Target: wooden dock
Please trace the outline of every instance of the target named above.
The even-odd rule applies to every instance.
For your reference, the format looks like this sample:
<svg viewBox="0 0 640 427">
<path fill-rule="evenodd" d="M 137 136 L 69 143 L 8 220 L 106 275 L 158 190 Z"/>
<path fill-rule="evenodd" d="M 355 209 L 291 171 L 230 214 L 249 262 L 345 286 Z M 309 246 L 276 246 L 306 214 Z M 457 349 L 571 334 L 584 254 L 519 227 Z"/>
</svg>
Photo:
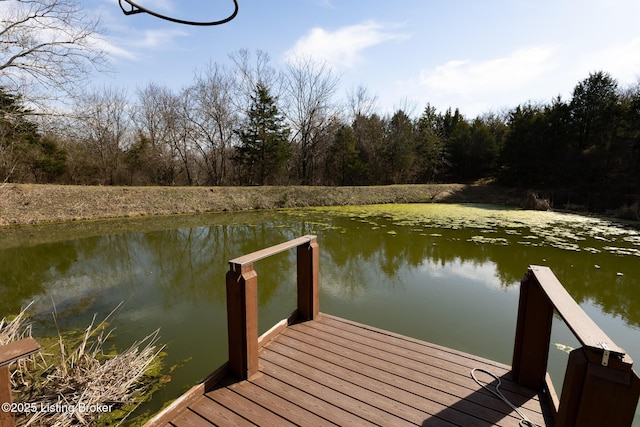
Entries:
<svg viewBox="0 0 640 427">
<path fill-rule="evenodd" d="M 146 426 L 321 426 L 328 425 L 371 426 L 521 426 L 522 414 L 537 426 L 595 426 L 626 427 L 631 425 L 640 392 L 640 379 L 631 368 L 632 360 L 602 332 L 569 296 L 548 268 L 532 266 L 522 281 L 513 362 L 511 366 L 319 312 L 318 291 L 318 247 L 315 236 L 304 237 L 232 260 L 227 278 L 227 299 L 229 342 L 229 361 L 149 421 Z M 255 261 L 293 247 L 298 252 L 298 309 L 262 336 L 257 334 L 257 274 L 252 266 Z M 556 396 L 546 371 L 551 325 L 554 310 L 564 319 L 583 346 L 571 353 L 560 400 Z M 476 382 L 471 375 L 473 369 L 481 369 L 496 375 L 501 382 L 500 389 L 513 408 Z M 498 382 L 484 372 L 476 371 L 476 377 L 494 389 Z"/>
<path fill-rule="evenodd" d="M 503 392 L 539 426 L 551 425 L 551 411 L 545 396 L 511 381 L 508 366 L 449 349 L 391 333 L 321 313 L 316 320 L 296 324 L 289 327 L 262 348 L 259 361 L 260 371 L 248 380 L 218 385 L 198 398 L 166 425 L 180 426 L 223 426 L 230 425 L 309 426 L 348 425 L 353 426 L 396 425 L 452 426 L 518 426 L 520 418 L 512 409 L 476 383 L 469 374 L 472 368 L 483 368 L 503 378 Z M 478 376 L 489 383 L 494 380 L 487 376 Z"/>
</svg>

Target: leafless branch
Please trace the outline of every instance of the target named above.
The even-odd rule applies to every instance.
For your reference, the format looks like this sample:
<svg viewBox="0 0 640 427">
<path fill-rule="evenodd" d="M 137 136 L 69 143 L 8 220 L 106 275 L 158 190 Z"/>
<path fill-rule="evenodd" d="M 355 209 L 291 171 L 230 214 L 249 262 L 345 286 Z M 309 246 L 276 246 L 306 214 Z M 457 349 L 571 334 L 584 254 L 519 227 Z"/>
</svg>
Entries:
<svg viewBox="0 0 640 427">
<path fill-rule="evenodd" d="M 72 0 L 0 0 L 3 4 L 0 10 L 0 83 L 13 93 L 21 93 L 29 102 L 36 103 L 62 93 L 68 95 L 73 94 L 86 83 L 91 72 L 95 70 L 106 70 L 108 63 L 101 39 L 102 32 L 99 19 L 88 16 L 83 10 L 79 2 Z"/>
</svg>

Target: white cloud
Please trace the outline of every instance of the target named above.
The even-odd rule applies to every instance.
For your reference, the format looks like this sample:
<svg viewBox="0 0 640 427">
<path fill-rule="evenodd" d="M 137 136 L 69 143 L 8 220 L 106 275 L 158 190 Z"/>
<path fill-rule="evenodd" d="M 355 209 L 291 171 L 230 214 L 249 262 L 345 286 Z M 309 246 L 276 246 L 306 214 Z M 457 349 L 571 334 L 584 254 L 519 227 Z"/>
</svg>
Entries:
<svg viewBox="0 0 640 427">
<path fill-rule="evenodd" d="M 578 71 L 581 79 L 586 78 L 590 72 L 601 70 L 609 73 L 623 85 L 632 84 L 636 82 L 640 76 L 640 37 L 636 37 L 631 40 L 616 44 L 606 49 L 601 50 L 591 55 L 588 55 L 580 62 Z"/>
<path fill-rule="evenodd" d="M 188 34 L 182 31 L 174 29 L 147 29 L 145 30 L 129 29 L 127 36 L 122 31 L 115 37 L 111 37 L 105 41 L 109 44 L 105 46 L 108 53 L 114 57 L 134 60 L 139 58 L 152 51 L 164 51 L 169 48 L 176 46 L 176 39 L 188 36 Z"/>
<path fill-rule="evenodd" d="M 135 59 L 136 55 L 128 49 L 121 47 L 115 44 L 111 41 L 104 37 L 95 37 L 93 40 L 94 45 L 98 48 L 102 50 L 107 53 L 110 57 L 115 58 Z"/>
<path fill-rule="evenodd" d="M 420 74 L 420 84 L 434 91 L 468 97 L 499 92 L 508 92 L 519 89 L 531 84 L 554 67 L 553 48 L 546 46 L 535 46 L 516 50 L 507 57 L 478 61 L 468 59 L 462 60 L 452 60 L 431 70 L 422 70 Z"/>
<path fill-rule="evenodd" d="M 141 28 L 137 17 L 124 17 L 119 9 L 109 1 L 110 5 L 104 4 L 91 11 L 96 16 L 100 17 L 100 21 L 108 34 L 96 38 L 99 45 L 114 59 L 136 60 L 151 51 L 160 51 L 177 45 L 176 39 L 187 36 L 186 30 L 182 28 L 169 27 L 156 29 L 150 28 Z M 143 7 L 148 7 L 157 12 L 170 12 L 173 8 L 173 2 L 168 0 L 153 1 L 135 1 Z M 127 10 L 127 4 L 123 3 Z"/>
<path fill-rule="evenodd" d="M 100 37 L 95 39 L 95 44 L 101 48 L 113 59 L 121 59 L 137 61 L 152 51 L 162 51 L 176 44 L 175 40 L 180 37 L 184 37 L 188 35 L 182 31 L 171 29 L 161 29 L 157 30 L 149 29 L 140 31 L 140 30 L 130 30 L 126 36 L 122 30 L 117 36 Z"/>
<path fill-rule="evenodd" d="M 141 34 L 139 38 L 130 41 L 130 44 L 138 48 L 151 49 L 163 49 L 173 44 L 174 39 L 187 36 L 185 32 L 173 29 L 158 29 L 156 30 L 148 29 Z"/>
<path fill-rule="evenodd" d="M 363 23 L 345 27 L 332 31 L 317 27 L 310 30 L 308 34 L 297 41 L 294 47 L 285 52 L 285 61 L 295 57 L 308 57 L 325 62 L 333 66 L 350 68 L 356 65 L 361 58 L 362 51 L 368 48 L 387 41 L 407 38 L 402 34 L 388 31 L 384 26 L 374 21 L 367 21 Z"/>
</svg>

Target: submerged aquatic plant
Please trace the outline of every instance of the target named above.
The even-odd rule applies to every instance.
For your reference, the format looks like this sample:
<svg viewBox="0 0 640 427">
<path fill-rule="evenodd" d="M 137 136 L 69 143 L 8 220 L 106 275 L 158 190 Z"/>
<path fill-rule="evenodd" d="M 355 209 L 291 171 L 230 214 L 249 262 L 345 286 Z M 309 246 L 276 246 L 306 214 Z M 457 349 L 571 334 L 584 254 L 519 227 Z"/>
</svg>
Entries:
<svg viewBox="0 0 640 427">
<path fill-rule="evenodd" d="M 555 348 L 563 352 L 568 354 L 575 349 L 574 348 L 574 347 L 560 343 L 555 343 L 554 341 L 553 346 L 554 344 Z"/>
</svg>

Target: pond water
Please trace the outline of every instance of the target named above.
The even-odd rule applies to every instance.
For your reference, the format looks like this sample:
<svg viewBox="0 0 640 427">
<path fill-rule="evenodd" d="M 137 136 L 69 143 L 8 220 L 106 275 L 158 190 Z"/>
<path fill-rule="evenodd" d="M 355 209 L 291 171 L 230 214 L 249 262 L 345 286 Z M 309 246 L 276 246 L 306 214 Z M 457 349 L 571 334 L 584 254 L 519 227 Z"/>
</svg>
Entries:
<svg viewBox="0 0 640 427">
<path fill-rule="evenodd" d="M 172 380 L 139 410 L 155 412 L 227 360 L 225 277 L 229 259 L 306 234 L 317 234 L 320 247 L 320 301 L 321 311 L 511 364 L 520 279 L 531 264 L 549 266 L 574 298 L 602 329 L 636 361 L 640 361 L 640 231 L 634 224 L 560 213 L 523 211 L 487 205 L 418 204 L 328 208 L 314 208 L 91 222 L 0 229 L 0 316 L 16 312 L 32 300 L 36 335 L 55 335 L 51 313 L 55 302 L 60 328 L 87 328 L 95 312 L 100 320 L 123 300 L 124 304 L 109 325 L 114 328 L 113 346 L 124 350 L 159 327 L 162 342 L 166 344 L 166 364 L 178 366 L 171 374 Z M 295 309 L 295 250 L 256 263 L 259 280 L 259 310 L 261 333 Z M 567 359 L 566 346 L 579 346 L 562 321 L 555 319 L 548 369 L 559 393 Z M 635 426 L 640 427 L 640 413 L 636 413 Z"/>
</svg>

